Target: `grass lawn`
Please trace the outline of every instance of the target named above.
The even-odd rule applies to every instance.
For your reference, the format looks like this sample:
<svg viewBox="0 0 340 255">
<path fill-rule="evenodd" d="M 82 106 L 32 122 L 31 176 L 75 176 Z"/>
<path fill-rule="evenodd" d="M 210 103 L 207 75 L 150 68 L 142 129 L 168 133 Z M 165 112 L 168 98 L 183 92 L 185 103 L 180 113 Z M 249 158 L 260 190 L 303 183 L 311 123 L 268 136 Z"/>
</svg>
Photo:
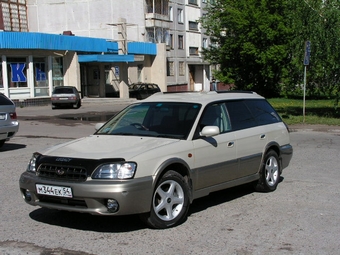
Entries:
<svg viewBox="0 0 340 255">
<path fill-rule="evenodd" d="M 334 100 L 305 100 L 305 121 L 303 115 L 303 100 L 278 98 L 268 99 L 268 100 L 277 111 L 282 118 L 286 124 L 290 125 L 297 124 L 313 124 L 336 125 L 340 125 L 340 107 L 337 109 L 335 109 L 334 104 Z"/>
</svg>

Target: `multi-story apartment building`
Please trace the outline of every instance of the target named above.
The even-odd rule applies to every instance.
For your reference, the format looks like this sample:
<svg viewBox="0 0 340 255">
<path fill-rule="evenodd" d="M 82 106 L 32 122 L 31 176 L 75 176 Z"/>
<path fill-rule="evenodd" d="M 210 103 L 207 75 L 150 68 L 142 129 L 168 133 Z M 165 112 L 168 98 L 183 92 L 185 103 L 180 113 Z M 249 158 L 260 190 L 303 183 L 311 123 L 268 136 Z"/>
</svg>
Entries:
<svg viewBox="0 0 340 255">
<path fill-rule="evenodd" d="M 33 52 L 21 51 L 20 56 L 13 55 L 18 48 L 4 52 L 0 45 L 0 51 L 3 59 L 2 72 L 3 76 L 10 76 L 6 72 L 11 72 L 12 66 L 3 63 L 8 59 L 15 62 L 20 57 L 20 62 L 27 62 L 27 71 L 30 65 L 39 69 L 38 75 L 44 73 L 40 69 L 46 66 L 46 75 L 50 80 L 45 93 L 37 93 L 37 89 L 26 90 L 26 94 L 17 88 L 13 89 L 6 87 L 6 82 L 10 85 L 10 78 L 2 79 L 4 85 L 0 89 L 4 88 L 5 92 L 22 97 L 28 93 L 30 97 L 43 96 L 48 96 L 52 87 L 58 84 L 52 67 L 62 66 L 63 79 L 60 84 L 76 86 L 81 91 L 83 96 L 95 96 L 104 97 L 110 95 L 110 92 L 120 90 L 127 84 L 135 82 L 151 82 L 158 83 L 163 91 L 204 90 L 210 90 L 210 71 L 208 63 L 204 62 L 200 52 L 203 45 L 209 43 L 197 20 L 203 15 L 204 0 L 79 0 L 0 0 L 0 30 L 7 31 L 17 31 L 49 35 L 69 35 L 67 39 L 68 43 L 55 45 L 51 48 L 37 50 Z M 32 88 L 42 83 L 35 80 L 25 86 Z M 111 46 L 97 47 L 99 40 L 107 42 Z M 36 77 L 38 73 L 31 70 L 27 77 Z M 54 42 L 56 37 L 51 37 L 47 39 Z M 89 41 L 85 39 L 90 37 L 95 41 Z M 127 93 L 119 94 L 124 97 Z M 24 45 L 22 50 L 28 46 Z M 40 47 L 36 45 L 31 47 Z"/>
<path fill-rule="evenodd" d="M 163 37 L 159 34 L 164 33 L 163 39 L 167 46 L 167 91 L 191 91 L 210 90 L 210 68 L 209 63 L 205 62 L 201 53 L 202 47 L 207 47 L 210 39 L 204 34 L 204 30 L 200 26 L 199 20 L 204 13 L 204 9 L 207 0 L 171 0 L 168 2 L 169 6 L 167 17 L 169 24 L 164 25 L 161 29 L 158 30 L 158 36 L 156 35 L 156 40 Z"/>
</svg>

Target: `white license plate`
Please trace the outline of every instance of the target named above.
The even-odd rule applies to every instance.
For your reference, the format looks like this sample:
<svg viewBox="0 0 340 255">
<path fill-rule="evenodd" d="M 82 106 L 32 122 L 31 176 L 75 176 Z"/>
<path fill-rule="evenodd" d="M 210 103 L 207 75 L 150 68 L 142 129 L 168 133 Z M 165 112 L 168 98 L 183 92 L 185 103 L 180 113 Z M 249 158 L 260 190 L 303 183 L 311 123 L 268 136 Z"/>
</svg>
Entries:
<svg viewBox="0 0 340 255">
<path fill-rule="evenodd" d="M 68 98 L 59 98 L 59 100 L 68 100 Z"/>
<path fill-rule="evenodd" d="M 72 189 L 70 187 L 54 186 L 48 185 L 36 184 L 36 189 L 38 194 L 53 196 L 62 197 L 72 198 L 73 197 L 72 193 Z"/>
<path fill-rule="evenodd" d="M 0 120 L 5 120 L 6 116 L 5 114 L 0 114 Z"/>
</svg>

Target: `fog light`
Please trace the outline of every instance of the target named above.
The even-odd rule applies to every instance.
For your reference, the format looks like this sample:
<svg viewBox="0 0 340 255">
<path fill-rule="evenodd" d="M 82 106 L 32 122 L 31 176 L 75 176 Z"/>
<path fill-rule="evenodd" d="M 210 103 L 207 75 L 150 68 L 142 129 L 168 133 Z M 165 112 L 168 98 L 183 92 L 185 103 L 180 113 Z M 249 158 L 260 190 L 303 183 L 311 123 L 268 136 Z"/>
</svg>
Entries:
<svg viewBox="0 0 340 255">
<path fill-rule="evenodd" d="M 32 200 L 32 196 L 30 191 L 29 190 L 25 190 L 24 193 L 24 199 L 29 202 Z"/>
<path fill-rule="evenodd" d="M 113 199 L 108 199 L 107 202 L 107 206 L 108 212 L 113 213 L 117 212 L 119 208 L 119 205 L 117 201 Z"/>
</svg>

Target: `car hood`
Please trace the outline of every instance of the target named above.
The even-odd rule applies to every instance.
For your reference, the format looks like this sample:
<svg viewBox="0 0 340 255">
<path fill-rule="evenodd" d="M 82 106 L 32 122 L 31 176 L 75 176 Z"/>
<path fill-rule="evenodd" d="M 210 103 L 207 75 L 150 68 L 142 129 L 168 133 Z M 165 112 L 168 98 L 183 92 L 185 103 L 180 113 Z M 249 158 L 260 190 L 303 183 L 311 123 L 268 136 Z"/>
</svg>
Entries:
<svg viewBox="0 0 340 255">
<path fill-rule="evenodd" d="M 176 139 L 156 138 L 152 137 L 130 136 L 97 135 L 91 135 L 91 136 L 79 139 L 52 147 L 41 152 L 43 155 L 50 156 L 81 158 L 93 159 L 114 158 L 123 158 L 126 160 L 132 160 L 135 156 L 160 147 L 181 141 Z"/>
</svg>

